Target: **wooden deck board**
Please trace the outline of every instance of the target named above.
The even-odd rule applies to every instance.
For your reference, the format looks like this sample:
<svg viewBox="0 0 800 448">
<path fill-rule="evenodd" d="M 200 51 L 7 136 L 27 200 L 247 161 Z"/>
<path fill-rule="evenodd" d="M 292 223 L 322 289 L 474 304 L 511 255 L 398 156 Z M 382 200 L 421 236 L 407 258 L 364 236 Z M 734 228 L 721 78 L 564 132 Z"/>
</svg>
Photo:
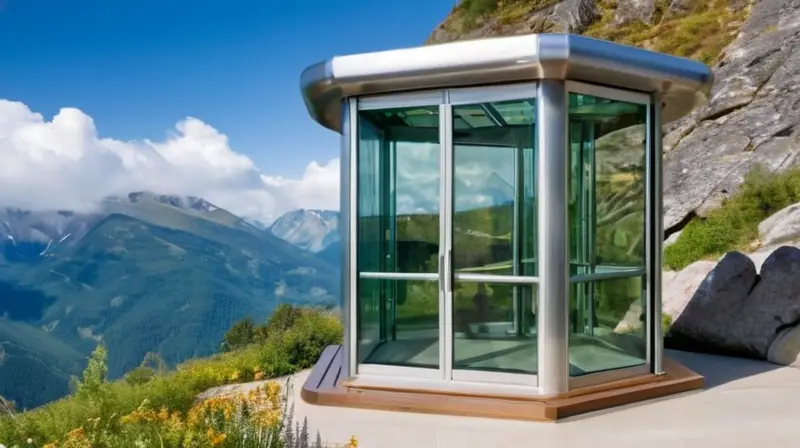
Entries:
<svg viewBox="0 0 800 448">
<path fill-rule="evenodd" d="M 701 376 L 672 360 L 665 359 L 666 375 L 650 375 L 618 381 L 604 385 L 577 389 L 561 397 L 546 399 L 530 399 L 439 393 L 381 388 L 346 387 L 346 378 L 340 378 L 341 371 L 342 353 L 340 346 L 330 346 L 325 349 L 301 390 L 302 399 L 311 404 L 422 413 L 428 413 L 553 422 L 558 419 L 702 388 L 704 380 Z"/>
</svg>

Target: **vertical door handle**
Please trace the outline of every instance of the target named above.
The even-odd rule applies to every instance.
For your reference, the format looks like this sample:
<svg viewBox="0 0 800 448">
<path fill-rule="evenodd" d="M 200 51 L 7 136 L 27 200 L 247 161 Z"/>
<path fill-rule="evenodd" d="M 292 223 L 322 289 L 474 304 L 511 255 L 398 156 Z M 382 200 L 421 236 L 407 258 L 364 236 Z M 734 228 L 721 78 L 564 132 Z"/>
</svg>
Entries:
<svg viewBox="0 0 800 448">
<path fill-rule="evenodd" d="M 448 248 L 446 259 L 445 257 L 446 262 L 445 277 L 445 292 L 451 292 L 452 290 L 453 271 L 452 264 L 452 252 Z"/>
<path fill-rule="evenodd" d="M 439 287 L 440 291 L 444 292 L 446 291 L 445 282 L 445 275 L 444 258 L 445 260 L 444 254 L 440 254 L 439 257 L 438 273 L 439 279 Z"/>
</svg>

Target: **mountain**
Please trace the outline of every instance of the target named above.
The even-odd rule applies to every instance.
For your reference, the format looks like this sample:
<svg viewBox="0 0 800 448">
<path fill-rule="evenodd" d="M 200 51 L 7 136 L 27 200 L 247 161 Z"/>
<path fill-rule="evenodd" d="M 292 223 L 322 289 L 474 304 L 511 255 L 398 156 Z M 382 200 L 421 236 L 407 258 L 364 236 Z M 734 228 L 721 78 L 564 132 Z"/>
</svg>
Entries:
<svg viewBox="0 0 800 448">
<path fill-rule="evenodd" d="M 797 166 L 800 149 L 800 91 L 797 87 L 800 70 L 800 2 L 793 0 L 515 0 L 462 0 L 428 38 L 428 44 L 492 36 L 547 32 L 571 32 L 699 60 L 710 65 L 716 75 L 709 102 L 682 119 L 664 126 L 664 200 L 666 236 L 679 231 L 693 219 L 700 219 L 740 189 L 747 173 L 758 165 L 776 173 Z"/>
<path fill-rule="evenodd" d="M 317 253 L 339 240 L 338 225 L 338 212 L 329 210 L 312 210 L 300 209 L 286 213 L 280 217 L 269 227 L 269 231 L 274 235 L 304 250 Z"/>
<path fill-rule="evenodd" d="M 67 390 L 67 377 L 80 371 L 89 352 L 100 342 L 108 345 L 110 377 L 117 378 L 138 365 L 148 351 L 158 352 L 171 366 L 187 358 L 214 353 L 223 335 L 233 322 L 248 315 L 262 321 L 279 302 L 325 304 L 338 302 L 338 270 L 316 256 L 298 248 L 203 199 L 139 192 L 123 197 L 106 198 L 92 213 L 0 209 L 0 315 L 0 334 L 5 354 L 13 354 L 0 372 L 0 394 L 29 408 L 62 396 Z M 21 389 L 19 379 L 25 376 L 23 369 L 31 370 L 30 378 L 47 378 L 53 385 L 50 389 Z M 14 334 L 28 342 L 19 342 L 5 334 Z"/>
</svg>

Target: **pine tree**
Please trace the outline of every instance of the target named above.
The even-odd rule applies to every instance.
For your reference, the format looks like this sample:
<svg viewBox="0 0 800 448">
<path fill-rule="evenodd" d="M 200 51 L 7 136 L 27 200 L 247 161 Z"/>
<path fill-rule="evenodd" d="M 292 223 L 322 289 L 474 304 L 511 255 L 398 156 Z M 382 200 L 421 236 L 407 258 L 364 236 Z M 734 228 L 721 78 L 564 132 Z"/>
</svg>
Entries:
<svg viewBox="0 0 800 448">
<path fill-rule="evenodd" d="M 315 448 L 323 448 L 323 444 L 320 432 L 318 431 L 317 430 L 316 437 L 316 441 L 314 447 Z"/>
<path fill-rule="evenodd" d="M 298 444 L 299 448 L 309 448 L 309 442 L 308 421 L 306 417 L 304 417 L 303 422 L 302 428 L 299 435 L 298 440 Z"/>
</svg>

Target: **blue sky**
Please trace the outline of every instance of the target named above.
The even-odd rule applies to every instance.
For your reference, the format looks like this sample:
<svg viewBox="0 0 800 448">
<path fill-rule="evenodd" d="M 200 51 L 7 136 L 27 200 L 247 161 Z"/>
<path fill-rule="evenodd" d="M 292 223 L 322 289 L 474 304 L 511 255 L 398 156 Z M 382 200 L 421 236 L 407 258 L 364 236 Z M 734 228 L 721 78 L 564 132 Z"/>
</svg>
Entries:
<svg viewBox="0 0 800 448">
<path fill-rule="evenodd" d="M 170 0 L 0 0 L 0 98 L 20 101 L 49 120 L 62 107 L 77 107 L 93 118 L 101 136 L 124 140 L 163 139 L 178 121 L 188 116 L 199 118 L 229 136 L 232 148 L 249 156 L 267 174 L 298 177 L 312 159 L 324 163 L 338 156 L 338 137 L 315 123 L 308 117 L 299 94 L 299 75 L 307 65 L 337 55 L 420 45 L 451 9 L 455 0 L 407 0 L 395 3 L 376 0 L 202 1 Z"/>
</svg>

